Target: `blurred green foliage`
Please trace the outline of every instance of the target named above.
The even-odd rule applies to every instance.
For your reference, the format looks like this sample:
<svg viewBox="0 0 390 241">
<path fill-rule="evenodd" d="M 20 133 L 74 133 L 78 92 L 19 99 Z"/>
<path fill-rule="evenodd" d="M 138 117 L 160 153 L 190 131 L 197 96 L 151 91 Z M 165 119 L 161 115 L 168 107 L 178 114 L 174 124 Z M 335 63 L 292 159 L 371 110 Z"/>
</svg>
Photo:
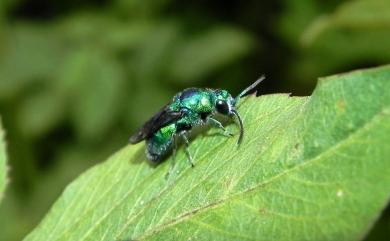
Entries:
<svg viewBox="0 0 390 241">
<path fill-rule="evenodd" d="M 2 127 L 1 118 L 0 120 L 0 202 L 2 201 L 6 185 L 7 181 L 7 171 L 6 154 L 6 150 L 4 136 L 4 132 Z"/>
<path fill-rule="evenodd" d="M 115 150 L 124 145 L 132 131 L 169 100 L 174 93 L 189 86 L 223 87 L 236 93 L 263 73 L 268 76 L 261 92 L 291 92 L 295 94 L 308 94 L 313 88 L 317 77 L 358 68 L 388 63 L 390 59 L 390 2 L 386 0 L 322 1 L 318 0 L 238 1 L 194 1 L 188 2 L 168 0 L 149 1 L 123 0 L 106 1 L 102 0 L 59 1 L 29 0 L 1 0 L 0 6 L 0 111 L 3 119 L 8 147 L 11 181 L 0 209 L 1 240 L 19 240 L 36 225 L 67 183 L 88 167 L 102 160 Z"/>
</svg>

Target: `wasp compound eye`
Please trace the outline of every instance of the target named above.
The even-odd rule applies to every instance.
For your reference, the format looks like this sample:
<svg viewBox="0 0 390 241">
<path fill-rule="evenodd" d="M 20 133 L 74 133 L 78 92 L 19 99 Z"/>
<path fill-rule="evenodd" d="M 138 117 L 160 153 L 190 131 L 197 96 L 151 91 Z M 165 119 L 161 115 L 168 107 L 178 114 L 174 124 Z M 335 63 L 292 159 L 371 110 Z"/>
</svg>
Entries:
<svg viewBox="0 0 390 241">
<path fill-rule="evenodd" d="M 228 114 L 229 112 L 229 107 L 226 101 L 222 100 L 218 100 L 216 103 L 216 109 L 219 113 L 224 114 Z"/>
</svg>

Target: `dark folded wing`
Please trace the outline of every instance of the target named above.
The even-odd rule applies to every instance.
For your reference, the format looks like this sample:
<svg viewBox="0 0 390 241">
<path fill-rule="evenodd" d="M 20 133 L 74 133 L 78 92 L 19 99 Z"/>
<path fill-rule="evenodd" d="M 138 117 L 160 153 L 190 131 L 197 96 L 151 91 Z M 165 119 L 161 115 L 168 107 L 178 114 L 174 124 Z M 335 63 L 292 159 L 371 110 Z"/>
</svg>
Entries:
<svg viewBox="0 0 390 241">
<path fill-rule="evenodd" d="M 134 135 L 130 137 L 129 142 L 133 144 L 137 143 L 149 137 L 161 128 L 172 123 L 178 119 L 182 116 L 182 112 L 178 111 L 173 111 L 168 108 L 165 106 L 142 126 Z"/>
</svg>

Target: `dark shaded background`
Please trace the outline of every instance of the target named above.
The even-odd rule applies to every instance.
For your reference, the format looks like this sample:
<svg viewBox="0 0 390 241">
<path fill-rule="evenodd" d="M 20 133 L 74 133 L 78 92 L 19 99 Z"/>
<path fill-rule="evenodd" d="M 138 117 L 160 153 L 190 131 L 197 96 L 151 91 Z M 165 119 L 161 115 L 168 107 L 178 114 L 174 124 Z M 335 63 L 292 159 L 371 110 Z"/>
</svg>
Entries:
<svg viewBox="0 0 390 241">
<path fill-rule="evenodd" d="M 35 227 L 67 184 L 90 166 L 102 161 L 112 153 L 127 144 L 128 137 L 136 128 L 181 89 L 192 86 L 225 88 L 235 94 L 263 74 L 267 76 L 258 93 L 290 92 L 294 95 L 310 95 L 319 77 L 359 68 L 375 66 L 390 62 L 390 1 L 382 0 L 339 1 L 333 0 L 224 1 L 132 0 L 62 0 L 58 1 L 40 0 L 1 0 L 0 8 L 0 110 L 7 134 L 11 181 L 0 209 L 0 240 L 19 240 Z M 389 237 L 390 222 L 388 210 L 366 240 L 384 240 Z"/>
</svg>

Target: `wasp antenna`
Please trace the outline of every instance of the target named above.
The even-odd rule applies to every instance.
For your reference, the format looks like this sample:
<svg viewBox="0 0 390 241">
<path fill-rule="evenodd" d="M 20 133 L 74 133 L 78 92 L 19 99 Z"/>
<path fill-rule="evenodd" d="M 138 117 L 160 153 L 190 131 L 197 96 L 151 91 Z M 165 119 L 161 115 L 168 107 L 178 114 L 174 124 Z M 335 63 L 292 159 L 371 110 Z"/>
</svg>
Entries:
<svg viewBox="0 0 390 241">
<path fill-rule="evenodd" d="M 247 93 L 253 89 L 265 79 L 265 77 L 263 74 L 258 80 L 242 91 L 239 95 L 239 97 L 242 97 L 246 95 Z"/>
<path fill-rule="evenodd" d="M 237 104 L 241 97 L 245 96 L 246 94 L 252 90 L 265 79 L 265 77 L 263 74 L 258 80 L 249 86 L 240 93 L 235 99 L 235 103 Z"/>
<path fill-rule="evenodd" d="M 237 145 L 240 145 L 241 141 L 242 143 L 244 133 L 244 129 L 242 120 L 239 114 L 236 110 L 233 109 L 232 112 L 237 118 L 239 122 L 240 129 L 240 133 L 237 143 Z"/>
</svg>

